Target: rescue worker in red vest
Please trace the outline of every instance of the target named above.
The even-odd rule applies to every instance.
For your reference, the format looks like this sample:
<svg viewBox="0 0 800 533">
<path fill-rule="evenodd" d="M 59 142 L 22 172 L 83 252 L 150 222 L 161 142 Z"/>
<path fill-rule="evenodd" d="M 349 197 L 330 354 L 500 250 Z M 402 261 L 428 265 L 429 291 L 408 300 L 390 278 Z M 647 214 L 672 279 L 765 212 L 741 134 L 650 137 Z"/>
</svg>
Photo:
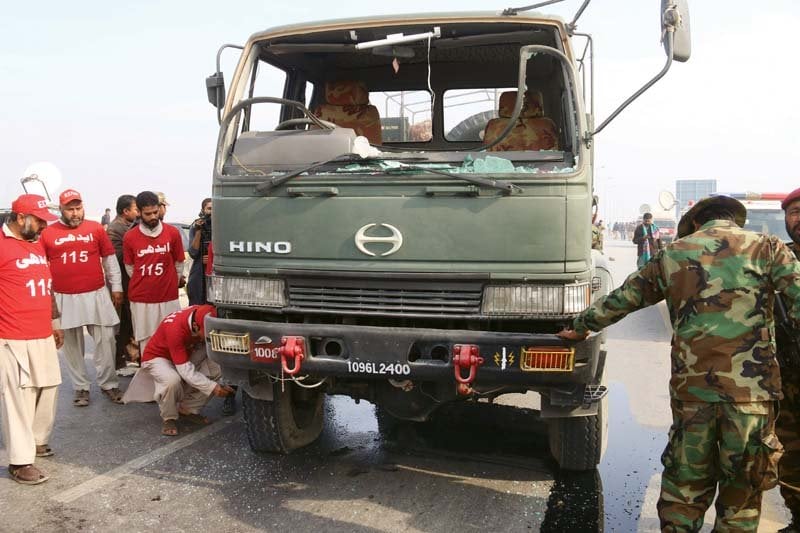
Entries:
<svg viewBox="0 0 800 533">
<path fill-rule="evenodd" d="M 178 435 L 177 420 L 181 418 L 192 423 L 207 424 L 209 420 L 198 413 L 213 396 L 224 397 L 234 393 L 233 388 L 217 384 L 221 376 L 221 369 L 217 364 L 207 358 L 204 341 L 204 320 L 206 316 L 217 316 L 214 307 L 210 305 L 195 305 L 173 313 L 164 318 L 149 341 L 142 355 L 142 363 L 123 397 L 125 402 L 145 402 L 154 401 L 158 403 L 162 420 L 162 434 L 169 436 Z"/>
<path fill-rule="evenodd" d="M 85 219 L 82 197 L 78 191 L 68 188 L 59 196 L 61 219 L 42 232 L 41 240 L 46 252 L 53 276 L 53 289 L 61 316 L 65 337 L 63 353 L 66 366 L 74 391 L 73 405 L 80 407 L 89 405 L 90 380 L 85 366 L 84 326 L 94 341 L 95 347 L 93 356 L 97 382 L 105 396 L 115 403 L 122 403 L 118 377 L 115 372 L 115 327 L 120 321 L 115 308 L 120 308 L 123 299 L 121 273 L 110 238 L 99 223 Z M 105 281 L 112 287 L 110 295 Z"/>
<path fill-rule="evenodd" d="M 160 208 L 159 197 L 151 191 L 143 191 L 135 198 L 140 215 L 140 223 L 125 234 L 123 238 L 123 260 L 130 279 L 128 290 L 134 337 L 142 351 L 160 323 L 170 313 L 181 309 L 178 291 L 183 274 L 184 250 L 179 230 L 173 226 L 162 222 L 159 218 Z"/>
<path fill-rule="evenodd" d="M 49 221 L 58 219 L 48 211 L 45 199 L 39 195 L 23 194 L 12 203 L 11 214 L 2 228 L 0 239 L 0 414 L 3 441 L 7 449 L 9 464 L 8 470 L 12 479 L 23 484 L 38 484 L 47 480 L 48 476 L 33 464 L 35 457 L 54 455 L 47 443 L 52 431 L 56 408 L 57 389 L 61 381 L 57 352 L 63 342 L 63 336 L 51 290 L 52 278 L 43 247 L 37 238 Z"/>
</svg>

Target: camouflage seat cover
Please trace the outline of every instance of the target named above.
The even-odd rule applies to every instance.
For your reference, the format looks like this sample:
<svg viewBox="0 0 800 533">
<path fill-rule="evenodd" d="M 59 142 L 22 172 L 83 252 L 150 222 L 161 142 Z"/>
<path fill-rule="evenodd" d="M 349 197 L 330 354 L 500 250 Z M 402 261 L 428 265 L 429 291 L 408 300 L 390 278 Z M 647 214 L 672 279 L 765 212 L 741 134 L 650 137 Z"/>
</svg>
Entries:
<svg viewBox="0 0 800 533">
<path fill-rule="evenodd" d="M 541 92 L 526 91 L 521 112 L 516 125 L 500 143 L 488 149 L 489 151 L 532 150 L 559 150 L 557 128 L 552 120 L 544 116 Z M 517 91 L 509 91 L 501 94 L 499 101 L 498 118 L 491 119 L 487 124 L 484 132 L 483 141 L 487 145 L 497 139 L 506 127 L 513 112 Z"/>
<path fill-rule="evenodd" d="M 364 83 L 357 81 L 328 81 L 325 85 L 325 103 L 318 106 L 314 112 L 317 117 L 335 124 L 341 127 L 353 129 L 357 135 L 365 136 L 371 144 L 382 145 L 380 117 L 377 108 L 369 104 L 369 93 Z"/>
</svg>

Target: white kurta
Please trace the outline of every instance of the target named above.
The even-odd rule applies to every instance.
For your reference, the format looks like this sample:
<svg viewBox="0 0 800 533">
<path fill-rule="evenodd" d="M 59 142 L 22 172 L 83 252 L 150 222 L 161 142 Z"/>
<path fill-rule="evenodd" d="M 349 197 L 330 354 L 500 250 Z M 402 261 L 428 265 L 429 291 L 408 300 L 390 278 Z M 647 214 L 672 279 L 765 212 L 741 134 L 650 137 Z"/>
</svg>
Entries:
<svg viewBox="0 0 800 533">
<path fill-rule="evenodd" d="M 171 360 L 159 357 L 143 362 L 122 398 L 125 403 L 154 401 L 158 403 L 162 419 L 177 419 L 179 415 L 179 405 L 190 413 L 198 413 L 209 400 L 221 376 L 221 367 L 206 357 L 205 345 L 200 345 L 192 353 L 188 362 L 175 366 Z"/>
<path fill-rule="evenodd" d="M 29 340 L 14 340 L 0 339 L 0 423 L 4 442 L 8 452 L 9 463 L 17 465 L 32 464 L 35 458 L 35 446 L 48 443 L 52 430 L 55 416 L 57 393 L 57 386 L 62 382 L 53 335 L 46 338 Z"/>
<path fill-rule="evenodd" d="M 155 303 L 130 302 L 134 337 L 137 343 L 148 339 L 153 335 L 163 319 L 168 315 L 181 309 L 179 298 L 171 301 Z"/>
<path fill-rule="evenodd" d="M 119 324 L 119 318 L 111 299 L 107 288 L 103 286 L 97 290 L 78 294 L 67 294 L 55 292 L 56 303 L 61 314 L 61 324 L 63 329 L 68 329 L 90 325 L 113 326 Z"/>
</svg>

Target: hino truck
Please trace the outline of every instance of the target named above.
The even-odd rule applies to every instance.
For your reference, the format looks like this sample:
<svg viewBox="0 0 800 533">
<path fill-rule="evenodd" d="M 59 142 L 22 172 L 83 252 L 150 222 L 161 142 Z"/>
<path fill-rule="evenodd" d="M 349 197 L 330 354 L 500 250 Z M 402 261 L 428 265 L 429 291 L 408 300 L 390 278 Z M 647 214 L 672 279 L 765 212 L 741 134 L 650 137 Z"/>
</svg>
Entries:
<svg viewBox="0 0 800 533">
<path fill-rule="evenodd" d="M 684 1 L 663 0 L 660 12 L 667 61 L 662 70 L 598 126 L 594 125 L 592 94 L 592 36 L 577 32 L 577 22 L 590 0 L 584 1 L 571 22 L 538 11 L 555 0 L 494 12 L 429 13 L 345 19 L 276 27 L 253 34 L 243 46 L 224 45 L 217 55 L 217 72 L 205 79 L 209 100 L 216 108 L 220 126 L 213 172 L 213 271 L 207 292 L 219 315 L 206 321 L 208 354 L 243 391 L 243 409 L 249 443 L 253 451 L 287 453 L 315 441 L 323 426 L 325 395 L 343 395 L 375 403 L 380 430 L 389 432 L 399 420 L 422 422 L 451 402 L 490 401 L 509 392 L 540 394 L 540 416 L 548 421 L 550 450 L 562 469 L 593 470 L 602 456 L 607 425 L 602 334 L 571 344 L 555 334 L 612 286 L 602 253 L 591 249 L 594 138 L 619 112 L 666 73 L 673 60 L 689 59 L 688 11 Z M 242 51 L 227 88 L 220 67 L 220 54 L 229 47 Z"/>
</svg>

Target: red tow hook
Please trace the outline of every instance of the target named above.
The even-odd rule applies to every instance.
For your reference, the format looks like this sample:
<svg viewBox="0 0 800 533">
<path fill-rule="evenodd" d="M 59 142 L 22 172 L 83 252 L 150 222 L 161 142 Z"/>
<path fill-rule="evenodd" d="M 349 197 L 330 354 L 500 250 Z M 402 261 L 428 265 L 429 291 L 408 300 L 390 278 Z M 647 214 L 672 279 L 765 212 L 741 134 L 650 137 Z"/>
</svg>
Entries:
<svg viewBox="0 0 800 533">
<path fill-rule="evenodd" d="M 471 384 L 475 379 L 478 367 L 484 363 L 484 359 L 479 354 L 479 349 L 477 345 L 467 344 L 463 345 L 458 344 L 453 346 L 453 361 L 455 378 L 458 383 L 457 390 L 460 395 L 469 395 L 472 391 Z M 467 377 L 463 376 L 462 368 L 468 367 L 469 371 Z"/>
<path fill-rule="evenodd" d="M 291 376 L 295 375 L 300 371 L 302 362 L 305 356 L 304 351 L 304 338 L 300 336 L 287 336 L 281 338 L 281 346 L 278 348 L 281 360 L 281 364 L 283 372 Z M 289 359 L 294 359 L 294 365 L 290 368 L 287 361 Z"/>
</svg>

